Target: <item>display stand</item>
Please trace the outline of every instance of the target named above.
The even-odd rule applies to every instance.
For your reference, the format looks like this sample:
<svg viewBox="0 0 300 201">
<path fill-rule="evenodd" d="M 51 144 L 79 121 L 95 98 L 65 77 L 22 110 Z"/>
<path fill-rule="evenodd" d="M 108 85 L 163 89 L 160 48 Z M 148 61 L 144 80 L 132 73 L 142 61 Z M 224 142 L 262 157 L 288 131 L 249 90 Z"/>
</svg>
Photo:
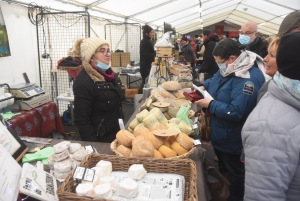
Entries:
<svg viewBox="0 0 300 201">
<path fill-rule="evenodd" d="M 158 86 L 161 80 L 164 79 L 166 81 L 168 81 L 169 80 L 171 75 L 168 73 L 170 72 L 169 69 L 169 64 L 167 60 L 170 57 L 158 57 L 158 64 L 157 69 L 156 71 L 158 75 L 157 82 L 157 86 Z M 163 63 L 162 59 L 165 58 L 166 70 L 166 76 L 164 76 L 163 67 Z"/>
</svg>

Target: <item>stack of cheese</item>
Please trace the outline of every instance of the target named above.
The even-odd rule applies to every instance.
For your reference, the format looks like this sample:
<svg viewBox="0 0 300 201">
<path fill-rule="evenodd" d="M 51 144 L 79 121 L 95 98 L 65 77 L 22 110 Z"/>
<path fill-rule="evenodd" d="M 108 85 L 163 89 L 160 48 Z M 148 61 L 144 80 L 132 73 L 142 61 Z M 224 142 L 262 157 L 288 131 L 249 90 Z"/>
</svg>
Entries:
<svg viewBox="0 0 300 201">
<path fill-rule="evenodd" d="M 134 164 L 129 168 L 128 173 L 129 178 L 123 179 L 120 183 L 116 183 L 116 180 L 114 176 L 110 176 L 112 171 L 112 164 L 108 161 L 100 160 L 93 169 L 95 170 L 95 174 L 94 178 L 92 182 L 86 181 L 82 181 L 76 188 L 76 193 L 81 196 L 85 196 L 92 197 L 95 199 L 112 199 L 113 192 L 117 192 L 117 195 L 129 198 L 135 198 L 138 192 L 138 186 L 136 180 L 140 180 L 145 176 L 147 172 L 144 168 L 142 164 Z"/>
<path fill-rule="evenodd" d="M 167 82 L 163 82 L 162 85 L 157 88 L 152 90 L 149 98 L 145 100 L 145 103 L 140 107 L 140 111 L 142 111 L 145 109 L 149 110 L 149 111 L 155 107 L 152 103 L 157 102 L 167 102 L 171 105 L 167 108 L 159 108 L 164 115 L 168 120 L 172 118 L 175 118 L 177 113 L 182 105 L 188 106 L 191 103 L 187 100 L 186 100 L 181 89 L 181 85 L 176 81 L 169 81 Z M 192 110 L 190 110 L 188 116 L 191 119 L 194 115 L 196 113 Z"/>
<path fill-rule="evenodd" d="M 141 127 L 132 133 L 126 130 L 120 130 L 117 134 L 117 144 L 116 151 L 124 156 L 133 157 L 143 157 L 166 158 L 170 158 L 174 157 L 179 156 L 188 152 L 193 146 L 193 139 L 184 133 L 180 132 L 177 136 L 165 137 L 159 137 L 154 135 L 147 127 Z"/>
<path fill-rule="evenodd" d="M 55 154 L 49 156 L 48 158 L 48 162 L 50 170 L 54 170 L 54 175 L 56 179 L 65 179 L 72 169 L 73 169 L 83 160 L 85 156 L 89 154 L 90 152 L 88 151 L 78 143 L 72 143 L 68 141 L 63 141 L 59 143 L 53 146 L 53 147 Z"/>
</svg>

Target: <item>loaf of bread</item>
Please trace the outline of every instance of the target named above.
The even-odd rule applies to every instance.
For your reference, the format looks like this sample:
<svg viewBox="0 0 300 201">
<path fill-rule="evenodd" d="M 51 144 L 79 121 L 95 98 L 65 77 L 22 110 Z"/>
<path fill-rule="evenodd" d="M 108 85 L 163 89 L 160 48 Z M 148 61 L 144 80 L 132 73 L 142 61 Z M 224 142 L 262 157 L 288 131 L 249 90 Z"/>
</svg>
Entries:
<svg viewBox="0 0 300 201">
<path fill-rule="evenodd" d="M 119 145 L 116 150 L 118 151 L 116 152 L 118 152 L 124 156 L 130 156 L 131 152 L 132 152 L 131 149 L 131 148 L 126 147 L 123 145 Z"/>
<path fill-rule="evenodd" d="M 174 141 L 171 146 L 172 150 L 174 150 L 177 154 L 178 156 L 184 154 L 188 152 L 189 151 L 185 149 L 176 141 Z"/>
<path fill-rule="evenodd" d="M 168 146 L 163 145 L 157 150 L 165 157 L 163 158 L 167 158 L 176 157 L 177 155 L 177 153 L 170 148 L 166 147 Z"/>
<path fill-rule="evenodd" d="M 177 135 L 176 139 L 181 146 L 187 150 L 190 150 L 193 146 L 193 139 L 189 137 L 189 136 L 184 133 L 181 133 Z"/>
<path fill-rule="evenodd" d="M 127 147 L 131 147 L 132 145 L 132 140 L 134 139 L 134 135 L 130 132 L 126 130 L 121 130 L 117 133 L 116 137 L 118 141 L 118 143 L 123 145 Z"/>
</svg>

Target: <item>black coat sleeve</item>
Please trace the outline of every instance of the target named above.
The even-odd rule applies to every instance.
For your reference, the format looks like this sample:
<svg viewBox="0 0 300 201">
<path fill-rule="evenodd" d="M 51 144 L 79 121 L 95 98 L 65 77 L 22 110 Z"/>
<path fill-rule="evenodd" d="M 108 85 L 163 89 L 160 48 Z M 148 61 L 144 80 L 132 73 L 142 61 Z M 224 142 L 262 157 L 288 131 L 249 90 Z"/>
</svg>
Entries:
<svg viewBox="0 0 300 201">
<path fill-rule="evenodd" d="M 74 95 L 74 123 L 77 125 L 80 136 L 82 141 L 98 141 L 98 139 L 91 123 L 91 118 L 92 110 L 94 99 L 94 93 L 92 87 L 91 87 L 82 80 L 82 81 L 75 82 L 73 87 Z"/>
<path fill-rule="evenodd" d="M 209 42 L 205 48 L 204 59 L 202 66 L 202 70 L 201 71 L 203 72 L 210 73 L 212 67 L 213 68 L 214 68 L 216 64 L 215 60 L 212 53 L 216 44 L 215 42 Z"/>
</svg>

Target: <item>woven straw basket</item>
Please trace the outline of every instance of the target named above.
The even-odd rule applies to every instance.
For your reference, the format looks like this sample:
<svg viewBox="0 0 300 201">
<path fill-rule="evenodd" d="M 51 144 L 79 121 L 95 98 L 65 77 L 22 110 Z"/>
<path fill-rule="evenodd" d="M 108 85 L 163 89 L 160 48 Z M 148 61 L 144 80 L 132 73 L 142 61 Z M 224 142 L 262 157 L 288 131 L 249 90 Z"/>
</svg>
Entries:
<svg viewBox="0 0 300 201">
<path fill-rule="evenodd" d="M 113 155 L 105 155 L 93 153 L 86 157 L 80 164 L 79 166 L 90 168 L 95 166 L 100 160 L 106 160 L 112 162 L 113 171 L 128 171 L 129 167 L 133 164 L 143 164 L 145 169 L 149 172 L 158 173 L 173 173 L 178 174 L 184 176 L 185 180 L 185 188 L 184 201 L 198 201 L 197 188 L 197 177 L 196 166 L 194 161 L 190 159 L 171 159 L 167 160 L 165 159 L 143 158 L 125 157 L 121 157 Z M 83 196 L 78 196 L 75 192 L 76 187 L 81 182 L 78 180 L 73 180 L 72 175 L 73 177 L 74 169 L 67 177 L 60 187 L 58 188 L 57 193 L 59 200 L 66 201 L 91 201 L 95 199 Z M 108 200 L 102 199 L 98 199 L 98 201 L 106 201 Z"/>
<path fill-rule="evenodd" d="M 195 150 L 196 148 L 195 146 L 193 147 L 186 153 L 179 156 L 168 158 L 165 159 L 169 159 L 184 158 L 188 158 L 190 154 L 191 155 Z M 117 155 L 119 156 L 123 156 L 122 154 L 117 151 L 118 141 L 116 138 L 111 144 L 110 147 L 113 152 Z"/>
</svg>

